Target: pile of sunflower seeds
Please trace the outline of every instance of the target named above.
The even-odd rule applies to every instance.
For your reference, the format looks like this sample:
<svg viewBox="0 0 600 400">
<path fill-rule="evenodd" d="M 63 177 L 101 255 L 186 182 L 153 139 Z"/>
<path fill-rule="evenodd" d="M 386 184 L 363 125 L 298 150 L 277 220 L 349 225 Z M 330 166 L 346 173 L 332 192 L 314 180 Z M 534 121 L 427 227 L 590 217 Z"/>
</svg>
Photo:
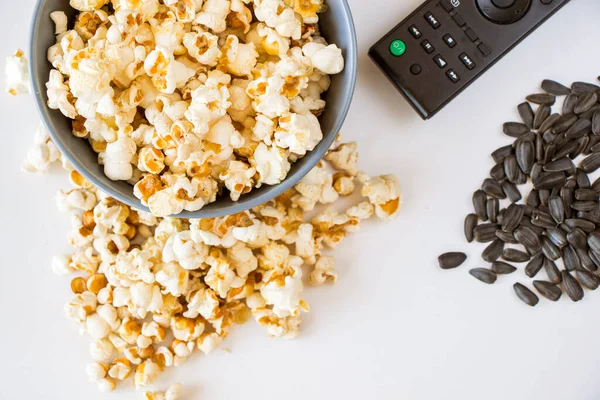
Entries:
<svg viewBox="0 0 600 400">
<path fill-rule="evenodd" d="M 576 81 L 570 88 L 551 80 L 543 80 L 541 87 L 544 93 L 532 94 L 517 108 L 522 122 L 507 122 L 502 127 L 506 135 L 515 139 L 513 143 L 495 150 L 492 154 L 495 164 L 479 190 L 473 194 L 474 213 L 467 216 L 464 225 L 465 236 L 468 242 L 490 243 L 482 254 L 483 261 L 491 264 L 489 268 L 476 268 L 469 271 L 471 275 L 484 283 L 493 284 L 500 275 L 513 273 L 518 269 L 512 264 L 525 263 L 524 273 L 534 279 L 543 268 L 547 279 L 533 281 L 533 289 L 550 301 L 558 301 L 564 292 L 574 302 L 580 301 L 584 296 L 584 288 L 595 291 L 600 285 L 600 178 L 591 184 L 589 174 L 600 169 L 600 85 Z M 513 287 L 517 297 L 530 306 L 535 306 L 540 300 L 531 288 L 517 282 Z M 456 268 L 466 261 L 465 253 L 445 253 L 438 258 L 441 269 Z M 533 187 L 524 200 L 519 187 L 531 181 Z M 565 96 L 561 112 L 553 112 L 552 108 L 559 96 Z M 579 156 L 585 156 L 581 161 L 573 162 Z M 506 201 L 508 207 L 501 206 Z"/>
</svg>

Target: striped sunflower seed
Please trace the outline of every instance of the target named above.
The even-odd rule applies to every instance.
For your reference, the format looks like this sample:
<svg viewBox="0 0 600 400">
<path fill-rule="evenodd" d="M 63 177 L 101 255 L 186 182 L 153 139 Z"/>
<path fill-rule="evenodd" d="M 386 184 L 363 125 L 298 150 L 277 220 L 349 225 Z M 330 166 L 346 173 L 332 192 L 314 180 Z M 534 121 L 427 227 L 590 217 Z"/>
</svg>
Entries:
<svg viewBox="0 0 600 400">
<path fill-rule="evenodd" d="M 518 108 L 518 112 L 523 122 L 528 128 L 532 128 L 533 127 L 533 123 L 534 115 L 533 110 L 531 106 L 528 102 L 524 102 L 520 104 L 519 104 L 517 108 Z"/>
<path fill-rule="evenodd" d="M 561 283 L 562 282 L 562 278 L 559 270 L 554 261 L 544 257 L 543 266 L 549 281 L 555 284 Z"/>
<path fill-rule="evenodd" d="M 543 164 L 538 162 L 533 165 L 532 170 L 530 174 L 530 176 L 532 180 L 533 181 L 539 178 L 543 172 Z"/>
<path fill-rule="evenodd" d="M 522 123 L 516 122 L 507 122 L 503 124 L 503 132 L 508 136 L 515 138 L 517 138 L 531 131 L 528 126 Z"/>
<path fill-rule="evenodd" d="M 580 164 L 580 168 L 586 173 L 590 173 L 594 172 L 600 168 L 600 153 L 594 153 L 583 159 Z"/>
<path fill-rule="evenodd" d="M 584 248 L 577 248 L 575 249 L 580 260 L 581 264 L 582 267 L 590 271 L 596 271 L 598 268 L 590 256 L 590 252 L 588 249 Z"/>
<path fill-rule="evenodd" d="M 486 210 L 487 196 L 482 190 L 476 190 L 473 195 L 473 204 L 475 213 L 481 221 L 485 221 L 488 219 Z"/>
<path fill-rule="evenodd" d="M 600 255 L 591 250 L 587 252 L 589 257 L 597 268 L 600 268 Z"/>
<path fill-rule="evenodd" d="M 561 116 L 560 114 L 556 113 L 554 113 L 549 116 L 542 124 L 539 128 L 539 131 L 543 133 L 544 132 L 548 132 L 560 118 Z"/>
<path fill-rule="evenodd" d="M 480 243 L 484 243 L 491 242 L 497 238 L 495 232 L 500 227 L 496 224 L 488 223 L 484 223 L 486 224 L 481 224 L 474 228 L 474 237 L 476 241 Z"/>
<path fill-rule="evenodd" d="M 573 125 L 569 127 L 564 136 L 568 139 L 576 139 L 588 134 L 591 132 L 591 121 L 584 119 L 578 119 Z"/>
<path fill-rule="evenodd" d="M 526 97 L 526 100 L 532 103 L 540 105 L 551 105 L 555 104 L 557 98 L 553 95 L 548 93 L 535 93 L 537 94 L 532 94 Z"/>
<path fill-rule="evenodd" d="M 572 230 L 568 233 L 567 234 L 567 239 L 568 243 L 572 245 L 575 249 L 582 248 L 586 248 L 587 240 L 587 235 L 579 228 L 572 228 Z"/>
<path fill-rule="evenodd" d="M 592 118 L 592 133 L 595 135 L 600 135 L 600 110 L 597 110 L 594 114 Z"/>
<path fill-rule="evenodd" d="M 489 196 L 495 199 L 505 199 L 506 195 L 504 192 L 500 183 L 492 179 L 489 178 L 484 180 L 481 189 Z M 489 214 L 488 217 L 489 219 Z"/>
<path fill-rule="evenodd" d="M 543 138 L 543 135 L 538 132 L 537 137 L 536 135 L 535 150 L 535 158 L 537 162 L 539 162 L 543 160 L 544 156 L 544 148 L 545 142 Z"/>
<path fill-rule="evenodd" d="M 487 262 L 493 262 L 497 260 L 501 256 L 504 249 L 504 242 L 499 239 L 495 239 L 490 245 L 489 244 L 483 252 L 482 255 L 483 260 Z"/>
<path fill-rule="evenodd" d="M 569 158 L 574 159 L 581 155 L 587 147 L 590 140 L 589 136 L 584 136 L 578 139 L 577 140 L 577 147 L 575 151 L 569 154 Z"/>
<path fill-rule="evenodd" d="M 569 218 L 571 219 L 566 219 L 564 222 L 566 226 L 567 226 L 573 230 L 577 228 L 581 229 L 583 232 L 588 233 L 593 232 L 595 229 L 595 224 L 591 222 L 584 219 L 576 218 Z"/>
<path fill-rule="evenodd" d="M 519 205 L 515 204 L 511 204 L 506 210 L 504 216 L 502 224 L 502 230 L 509 232 L 514 231 L 518 227 L 522 220 L 524 215 L 524 209 Z"/>
<path fill-rule="evenodd" d="M 583 94 L 579 97 L 578 101 L 574 108 L 574 112 L 577 114 L 583 113 L 589 110 L 591 107 L 595 105 L 598 100 L 598 96 L 597 96 L 596 92 L 588 92 Z"/>
<path fill-rule="evenodd" d="M 489 221 L 493 223 L 497 223 L 497 216 L 499 212 L 499 203 L 498 199 L 491 198 L 487 200 L 487 202 L 486 207 Z"/>
<path fill-rule="evenodd" d="M 503 181 L 505 177 L 504 167 L 503 163 L 499 163 L 494 166 L 490 171 L 490 177 L 495 180 L 498 181 Z"/>
<path fill-rule="evenodd" d="M 533 143 L 529 141 L 522 141 L 517 145 L 516 150 L 516 156 L 517 162 L 522 172 L 526 174 L 530 173 L 532 168 L 535 161 L 535 147 Z"/>
<path fill-rule="evenodd" d="M 596 202 L 594 201 L 574 201 L 572 205 L 571 206 L 572 209 L 579 211 L 593 211 L 596 206 Z"/>
<path fill-rule="evenodd" d="M 600 136 L 595 134 L 590 136 L 589 137 L 590 140 L 587 147 L 584 151 L 583 155 L 588 155 L 595 152 L 599 152 L 600 150 L 600 146 L 598 146 L 600 143 Z"/>
<path fill-rule="evenodd" d="M 515 292 L 518 298 L 526 304 L 532 307 L 536 306 L 539 302 L 539 298 L 529 289 L 525 286 L 520 283 L 515 283 L 513 286 Z"/>
<path fill-rule="evenodd" d="M 496 231 L 496 237 L 503 241 L 503 242 L 511 244 L 516 244 L 518 243 L 514 237 L 514 234 L 511 232 L 507 232 L 500 229 Z"/>
<path fill-rule="evenodd" d="M 564 157 L 548 163 L 543 166 L 543 170 L 547 172 L 565 172 L 572 171 L 573 174 L 576 170 L 576 167 L 571 159 L 567 157 Z"/>
<path fill-rule="evenodd" d="M 577 270 L 576 273 L 577 280 L 581 283 L 580 284 L 590 290 L 596 290 L 600 285 L 600 278 L 594 274 L 590 273 L 589 271 L 583 270 Z"/>
<path fill-rule="evenodd" d="M 553 80 L 546 79 L 541 83 L 541 88 L 545 91 L 556 96 L 562 96 L 570 94 L 571 90 L 567 87 Z"/>
<path fill-rule="evenodd" d="M 555 187 L 562 187 L 566 182 L 566 175 L 562 172 L 552 172 L 550 173 L 546 173 L 541 176 L 533 182 L 534 188 L 538 190 L 547 189 L 551 189 Z"/>
<path fill-rule="evenodd" d="M 531 258 L 529 254 L 519 250 L 512 248 L 505 248 L 502 254 L 502 258 L 507 261 L 510 262 L 514 262 L 521 263 L 529 261 L 530 259 Z"/>
<path fill-rule="evenodd" d="M 448 252 L 450 253 L 445 253 L 439 256 L 438 260 L 440 268 L 445 269 L 451 269 L 456 268 L 461 265 L 465 262 L 467 258 L 466 254 L 458 252 Z"/>
<path fill-rule="evenodd" d="M 513 183 L 517 183 L 516 182 L 518 178 L 520 169 L 519 168 L 517 160 L 515 155 L 511 154 L 504 159 L 504 164 L 505 174 L 508 180 Z"/>
<path fill-rule="evenodd" d="M 553 160 L 554 160 L 567 156 L 576 151 L 578 147 L 578 143 L 574 140 L 570 140 L 557 149 L 555 153 L 554 152 L 554 156 Z"/>
<path fill-rule="evenodd" d="M 536 110 L 534 114 L 534 129 L 539 129 L 546 119 L 550 116 L 551 112 L 551 108 L 547 105 L 540 105 Z"/>
<path fill-rule="evenodd" d="M 548 200 L 549 210 L 550 214 L 556 223 L 559 224 L 564 221 L 564 207 L 563 202 L 561 197 L 557 196 L 551 196 Z"/>
<path fill-rule="evenodd" d="M 562 198 L 566 217 L 569 218 L 572 216 L 573 212 L 571 206 L 574 201 L 574 191 L 572 188 L 568 187 L 563 187 L 560 191 L 560 197 Z"/>
<path fill-rule="evenodd" d="M 580 283 L 573 277 L 569 271 L 563 270 L 561 274 L 562 278 L 563 287 L 566 293 L 572 301 L 577 302 L 581 300 L 584 296 L 584 292 L 582 288 Z"/>
<path fill-rule="evenodd" d="M 508 198 L 511 202 L 511 203 L 515 203 L 522 199 L 522 196 L 519 190 L 516 185 L 508 181 L 504 181 L 503 183 L 502 181 L 502 188 L 504 192 Z"/>
<path fill-rule="evenodd" d="M 581 263 L 579 257 L 577 253 L 573 247 L 569 245 L 563 248 L 563 261 L 567 270 L 572 271 L 579 269 L 581 269 Z"/>
<path fill-rule="evenodd" d="M 535 288 L 541 295 L 550 300 L 554 302 L 558 301 L 562 295 L 562 291 L 559 286 L 551 283 L 551 282 L 537 280 L 533 282 Z"/>
<path fill-rule="evenodd" d="M 598 193 L 592 189 L 577 189 L 575 192 L 575 199 L 581 201 L 594 201 L 598 200 Z"/>
<path fill-rule="evenodd" d="M 505 262 L 500 261 L 496 261 L 492 263 L 492 271 L 496 273 L 497 274 L 510 274 L 516 271 L 518 269 L 517 268 Z"/>
<path fill-rule="evenodd" d="M 541 269 L 543 265 L 544 260 L 544 256 L 540 253 L 536 255 L 528 262 L 528 263 L 525 268 L 525 272 L 528 277 L 532 278 L 536 276 L 537 274 Z"/>
<path fill-rule="evenodd" d="M 592 120 L 593 116 L 596 112 L 596 111 L 600 110 L 600 104 L 596 104 L 586 111 L 579 114 L 579 118 L 584 119 Z"/>
<path fill-rule="evenodd" d="M 569 94 L 565 99 L 562 109 L 562 114 L 565 115 L 571 114 L 574 112 L 574 108 L 578 100 L 578 96 L 575 94 Z"/>
<path fill-rule="evenodd" d="M 580 94 L 592 92 L 596 92 L 596 91 L 600 90 L 600 87 L 594 84 L 589 83 L 585 82 L 577 81 L 572 84 L 571 87 L 572 92 L 579 95 Z"/>
<path fill-rule="evenodd" d="M 492 157 L 496 163 L 502 163 L 506 157 L 512 154 L 513 154 L 514 150 L 511 144 L 503 147 L 499 148 L 492 153 Z"/>
<path fill-rule="evenodd" d="M 560 257 L 561 259 L 561 252 L 558 247 L 553 244 L 548 237 L 544 236 L 543 238 L 542 236 L 542 252 L 546 258 L 547 258 L 554 261 L 559 259 Z"/>
<path fill-rule="evenodd" d="M 589 177 L 585 172 L 580 169 L 577 169 L 575 175 L 576 180 L 578 189 L 579 188 L 590 188 L 591 186 L 590 182 Z"/>
<path fill-rule="evenodd" d="M 560 248 L 564 247 L 568 243 L 566 237 L 566 235 L 561 229 L 557 228 L 553 228 L 551 229 L 547 229 L 545 233 L 546 233 L 547 236 L 552 242 L 553 243 Z"/>
<path fill-rule="evenodd" d="M 537 252 L 541 250 L 541 243 L 540 239 L 538 235 L 534 230 L 527 226 L 522 225 L 515 230 L 515 239 L 527 249 L 532 251 Z"/>
<path fill-rule="evenodd" d="M 581 211 L 577 213 L 577 217 L 578 219 L 582 219 L 593 223 L 596 225 L 600 225 L 600 217 L 599 217 L 594 214 L 590 212 L 585 212 Z"/>
<path fill-rule="evenodd" d="M 598 232 L 593 232 L 588 235 L 587 242 L 592 251 L 597 252 L 595 253 L 600 254 L 600 233 Z"/>
<path fill-rule="evenodd" d="M 484 268 L 474 268 L 469 271 L 470 274 L 477 279 L 487 284 L 492 284 L 496 282 L 497 278 L 496 274 L 494 272 Z"/>
<path fill-rule="evenodd" d="M 574 114 L 563 114 L 555 123 L 553 126 L 552 131 L 553 133 L 558 134 L 565 132 L 578 120 L 578 117 Z"/>
<path fill-rule="evenodd" d="M 474 230 L 478 223 L 478 219 L 477 215 L 473 214 L 468 214 L 465 219 L 464 227 L 464 231 L 466 240 L 470 243 L 474 240 Z"/>
<path fill-rule="evenodd" d="M 556 224 L 552 217 L 548 214 L 538 209 L 533 211 L 531 219 L 531 223 L 536 226 L 547 229 L 554 228 Z"/>
</svg>

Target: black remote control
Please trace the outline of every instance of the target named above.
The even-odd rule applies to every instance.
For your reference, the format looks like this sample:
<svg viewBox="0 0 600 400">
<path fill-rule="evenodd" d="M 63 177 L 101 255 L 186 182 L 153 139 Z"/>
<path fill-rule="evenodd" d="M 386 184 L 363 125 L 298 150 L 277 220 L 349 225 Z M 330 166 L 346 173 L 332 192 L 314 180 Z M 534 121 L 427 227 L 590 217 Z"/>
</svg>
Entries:
<svg viewBox="0 0 600 400">
<path fill-rule="evenodd" d="M 570 0 L 428 0 L 374 45 L 368 54 L 423 119 L 429 119 L 541 24 Z"/>
</svg>

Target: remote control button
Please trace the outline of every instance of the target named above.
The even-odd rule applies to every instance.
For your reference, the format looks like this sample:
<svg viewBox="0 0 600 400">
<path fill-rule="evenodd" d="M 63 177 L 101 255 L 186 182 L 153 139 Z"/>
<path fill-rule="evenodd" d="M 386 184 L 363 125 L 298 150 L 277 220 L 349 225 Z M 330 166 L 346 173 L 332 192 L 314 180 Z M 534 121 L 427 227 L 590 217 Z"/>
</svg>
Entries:
<svg viewBox="0 0 600 400">
<path fill-rule="evenodd" d="M 454 6 L 448 1 L 450 0 L 441 0 L 440 3 L 440 4 L 444 9 L 447 12 L 451 12 L 454 8 Z"/>
<path fill-rule="evenodd" d="M 475 64 L 472 60 L 466 53 L 461 53 L 463 54 L 460 54 L 459 58 L 466 67 L 470 70 L 474 69 L 476 65 Z"/>
<path fill-rule="evenodd" d="M 491 54 L 491 51 L 489 47 L 483 43 L 480 43 L 477 47 L 482 54 L 487 57 L 488 56 Z"/>
<path fill-rule="evenodd" d="M 443 59 L 441 55 L 440 56 L 439 54 L 434 57 L 434 62 L 442 69 L 446 67 L 447 66 L 447 62 Z"/>
<path fill-rule="evenodd" d="M 414 64 L 410 67 L 410 71 L 413 75 L 417 75 L 421 73 L 422 69 L 420 65 L 418 64 Z"/>
<path fill-rule="evenodd" d="M 514 4 L 516 0 L 492 0 L 492 2 L 496 7 L 501 8 L 508 8 L 514 5 Z"/>
<path fill-rule="evenodd" d="M 394 40 L 390 45 L 390 50 L 391 54 L 397 57 L 399 57 L 403 55 L 406 51 L 406 44 L 401 40 Z"/>
<path fill-rule="evenodd" d="M 460 14 L 457 13 L 452 16 L 453 19 L 459 27 L 462 27 L 466 25 L 466 21 L 464 19 Z"/>
<path fill-rule="evenodd" d="M 447 34 L 443 36 L 443 39 L 448 46 L 448 47 L 452 48 L 456 46 L 457 43 L 456 42 L 450 34 Z"/>
<path fill-rule="evenodd" d="M 474 30 L 470 28 L 465 29 L 465 33 L 469 39 L 473 42 L 475 42 L 479 39 L 478 36 Z"/>
<path fill-rule="evenodd" d="M 440 23 L 434 15 L 430 12 L 429 12 L 425 14 L 425 18 L 434 29 L 438 29 L 441 26 Z"/>
<path fill-rule="evenodd" d="M 551 4 L 553 0 L 541 0 L 541 3 L 545 5 L 547 5 Z"/>
<path fill-rule="evenodd" d="M 477 7 L 482 15 L 492 22 L 498 24 L 511 24 L 523 18 L 527 13 L 533 0 L 476 0 Z"/>
<path fill-rule="evenodd" d="M 421 37 L 422 35 L 421 31 L 414 25 L 411 25 L 408 29 L 410 33 L 413 37 L 417 39 Z"/>
<path fill-rule="evenodd" d="M 433 45 L 427 40 L 425 40 L 421 42 L 421 45 L 425 51 L 429 54 L 431 54 L 435 49 Z"/>
<path fill-rule="evenodd" d="M 454 83 L 457 83 L 459 80 L 460 82 L 460 77 L 458 75 L 454 70 L 451 69 L 447 71 L 446 74 L 450 80 Z"/>
</svg>

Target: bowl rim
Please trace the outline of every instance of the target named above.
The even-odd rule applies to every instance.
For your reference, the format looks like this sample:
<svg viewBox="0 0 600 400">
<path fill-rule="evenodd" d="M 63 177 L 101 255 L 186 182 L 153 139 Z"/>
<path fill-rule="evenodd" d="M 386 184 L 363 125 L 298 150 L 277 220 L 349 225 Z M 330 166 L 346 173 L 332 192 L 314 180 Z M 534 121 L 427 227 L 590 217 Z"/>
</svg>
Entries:
<svg viewBox="0 0 600 400">
<path fill-rule="evenodd" d="M 345 67 L 350 75 L 350 81 L 344 91 L 345 98 L 331 131 L 336 133 L 323 138 L 320 144 L 319 148 L 307 153 L 313 158 L 314 162 L 308 162 L 300 167 L 292 177 L 287 177 L 279 184 L 270 186 L 267 190 L 255 197 L 242 203 L 234 201 L 230 206 L 219 208 L 214 208 L 205 207 L 197 211 L 186 211 L 168 217 L 187 219 L 195 219 L 220 217 L 245 211 L 272 200 L 297 184 L 301 179 L 307 175 L 324 156 L 336 139 L 348 114 L 353 98 L 356 86 L 358 62 L 358 50 L 356 30 L 352 13 L 347 0 L 339 0 L 343 10 L 343 14 L 348 22 L 350 33 L 350 39 L 345 58 Z M 28 69 L 32 91 L 38 113 L 53 142 L 69 163 L 76 170 L 97 188 L 111 197 L 135 209 L 150 212 L 149 208 L 143 205 L 139 199 L 134 200 L 121 193 L 111 185 L 105 185 L 75 157 L 71 148 L 65 144 L 54 131 L 50 122 L 49 109 L 44 98 L 45 83 L 36 79 L 38 66 L 41 65 L 39 58 L 43 52 L 44 56 L 43 62 L 47 63 L 47 49 L 40 49 L 34 41 L 42 16 L 40 11 L 45 0 L 37 0 L 30 25 L 29 34 L 29 62 Z"/>
</svg>

